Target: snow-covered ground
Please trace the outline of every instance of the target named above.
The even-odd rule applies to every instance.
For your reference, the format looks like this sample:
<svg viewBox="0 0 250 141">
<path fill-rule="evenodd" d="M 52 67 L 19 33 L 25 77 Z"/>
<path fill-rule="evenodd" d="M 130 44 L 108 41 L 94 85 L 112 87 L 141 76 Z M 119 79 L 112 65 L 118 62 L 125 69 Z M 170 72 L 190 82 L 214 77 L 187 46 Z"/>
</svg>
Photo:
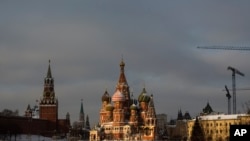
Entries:
<svg viewBox="0 0 250 141">
<path fill-rule="evenodd" d="M 34 135 L 19 135 L 16 137 L 16 141 L 66 141 L 67 141 L 66 137 L 65 139 L 56 139 L 56 140 L 54 139 L 42 136 Z M 8 140 L 1 140 L 0 138 L 0 141 L 11 141 L 15 141 L 15 138 L 13 137 L 12 136 L 11 140 L 7 139 Z"/>
</svg>

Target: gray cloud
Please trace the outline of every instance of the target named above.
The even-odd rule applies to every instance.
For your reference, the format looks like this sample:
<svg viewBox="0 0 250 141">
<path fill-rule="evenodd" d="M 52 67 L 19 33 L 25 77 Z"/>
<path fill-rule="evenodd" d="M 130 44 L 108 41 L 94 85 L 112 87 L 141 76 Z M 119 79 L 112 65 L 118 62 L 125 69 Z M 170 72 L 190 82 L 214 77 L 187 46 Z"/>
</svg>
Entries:
<svg viewBox="0 0 250 141">
<path fill-rule="evenodd" d="M 97 122 L 100 105 L 100 99 L 106 88 L 112 95 L 119 75 L 119 65 L 122 55 L 126 64 L 125 70 L 128 82 L 136 97 L 140 94 L 144 83 L 149 93 L 153 93 L 158 113 L 165 113 L 175 119 L 179 108 L 188 111 L 194 116 L 199 113 L 209 100 L 215 111 L 226 112 L 227 110 L 225 94 L 222 90 L 225 84 L 231 87 L 231 72 L 226 69 L 229 65 L 239 69 L 247 75 L 243 77 L 237 77 L 237 87 L 249 87 L 248 73 L 250 69 L 248 65 L 249 53 L 244 51 L 200 50 L 195 47 L 201 45 L 220 45 L 249 46 L 249 14 L 248 1 L 204 2 L 195 1 L 118 1 L 29 1 L 15 2 L 5 1 L 0 3 L 0 15 L 1 19 L 0 26 L 0 72 L 1 76 L 0 83 L 1 108 L 18 109 L 22 115 L 28 103 L 35 105 L 35 100 L 42 96 L 43 80 L 46 74 L 49 59 L 51 59 L 52 74 L 55 79 L 55 86 L 56 94 L 59 100 L 59 116 L 63 119 L 68 111 L 71 115 L 72 121 L 77 120 L 80 108 L 80 99 L 84 99 L 84 105 L 85 113 L 90 115 L 92 125 Z M 237 94 L 238 110 L 242 111 L 241 104 L 249 99 L 245 90 Z"/>
</svg>

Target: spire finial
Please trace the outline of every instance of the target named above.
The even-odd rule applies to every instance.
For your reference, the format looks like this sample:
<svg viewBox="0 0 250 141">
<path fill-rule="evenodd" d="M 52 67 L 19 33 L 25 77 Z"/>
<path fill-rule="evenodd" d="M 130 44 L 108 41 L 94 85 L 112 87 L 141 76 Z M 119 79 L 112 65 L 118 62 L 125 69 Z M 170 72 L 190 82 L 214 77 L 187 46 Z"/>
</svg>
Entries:
<svg viewBox="0 0 250 141">
<path fill-rule="evenodd" d="M 120 65 L 121 69 L 124 69 L 125 64 L 123 58 L 123 54 L 122 56 Z"/>
</svg>

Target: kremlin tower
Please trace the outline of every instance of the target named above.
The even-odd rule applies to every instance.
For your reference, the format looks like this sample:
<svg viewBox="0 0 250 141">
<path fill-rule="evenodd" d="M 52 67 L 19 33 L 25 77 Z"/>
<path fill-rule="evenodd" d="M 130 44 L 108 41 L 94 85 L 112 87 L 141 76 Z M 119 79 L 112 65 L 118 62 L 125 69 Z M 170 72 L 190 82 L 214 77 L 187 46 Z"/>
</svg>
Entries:
<svg viewBox="0 0 250 141">
<path fill-rule="evenodd" d="M 54 80 L 52 76 L 50 65 L 50 61 L 49 59 L 49 64 L 48 68 L 47 75 L 44 79 L 44 87 L 43 96 L 40 101 L 40 119 L 50 120 L 56 122 L 57 122 L 58 116 L 58 101 L 56 97 L 55 98 L 54 85 Z"/>
</svg>

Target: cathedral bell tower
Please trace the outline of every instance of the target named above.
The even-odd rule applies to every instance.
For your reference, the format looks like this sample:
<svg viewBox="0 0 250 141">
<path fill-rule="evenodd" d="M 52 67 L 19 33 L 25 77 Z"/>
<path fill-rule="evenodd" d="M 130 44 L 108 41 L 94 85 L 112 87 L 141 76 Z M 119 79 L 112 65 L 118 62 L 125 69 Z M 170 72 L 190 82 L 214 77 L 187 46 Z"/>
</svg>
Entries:
<svg viewBox="0 0 250 141">
<path fill-rule="evenodd" d="M 52 76 L 50 65 L 50 61 L 49 59 L 49 64 L 48 68 L 47 75 L 44 79 L 44 89 L 42 99 L 41 97 L 39 105 L 40 109 L 40 119 L 50 120 L 56 122 L 58 118 L 58 101 L 56 97 L 55 98 L 54 85 L 54 80 Z"/>
<path fill-rule="evenodd" d="M 130 111 L 129 107 L 130 109 L 131 102 L 130 95 L 129 86 L 126 79 L 125 72 L 125 64 L 123 60 L 123 58 L 120 63 L 120 74 L 116 87 L 116 91 L 120 91 L 124 96 L 125 100 L 123 106 L 124 106 L 125 118 L 127 120 L 129 120 L 130 114 L 129 110 Z"/>
</svg>

